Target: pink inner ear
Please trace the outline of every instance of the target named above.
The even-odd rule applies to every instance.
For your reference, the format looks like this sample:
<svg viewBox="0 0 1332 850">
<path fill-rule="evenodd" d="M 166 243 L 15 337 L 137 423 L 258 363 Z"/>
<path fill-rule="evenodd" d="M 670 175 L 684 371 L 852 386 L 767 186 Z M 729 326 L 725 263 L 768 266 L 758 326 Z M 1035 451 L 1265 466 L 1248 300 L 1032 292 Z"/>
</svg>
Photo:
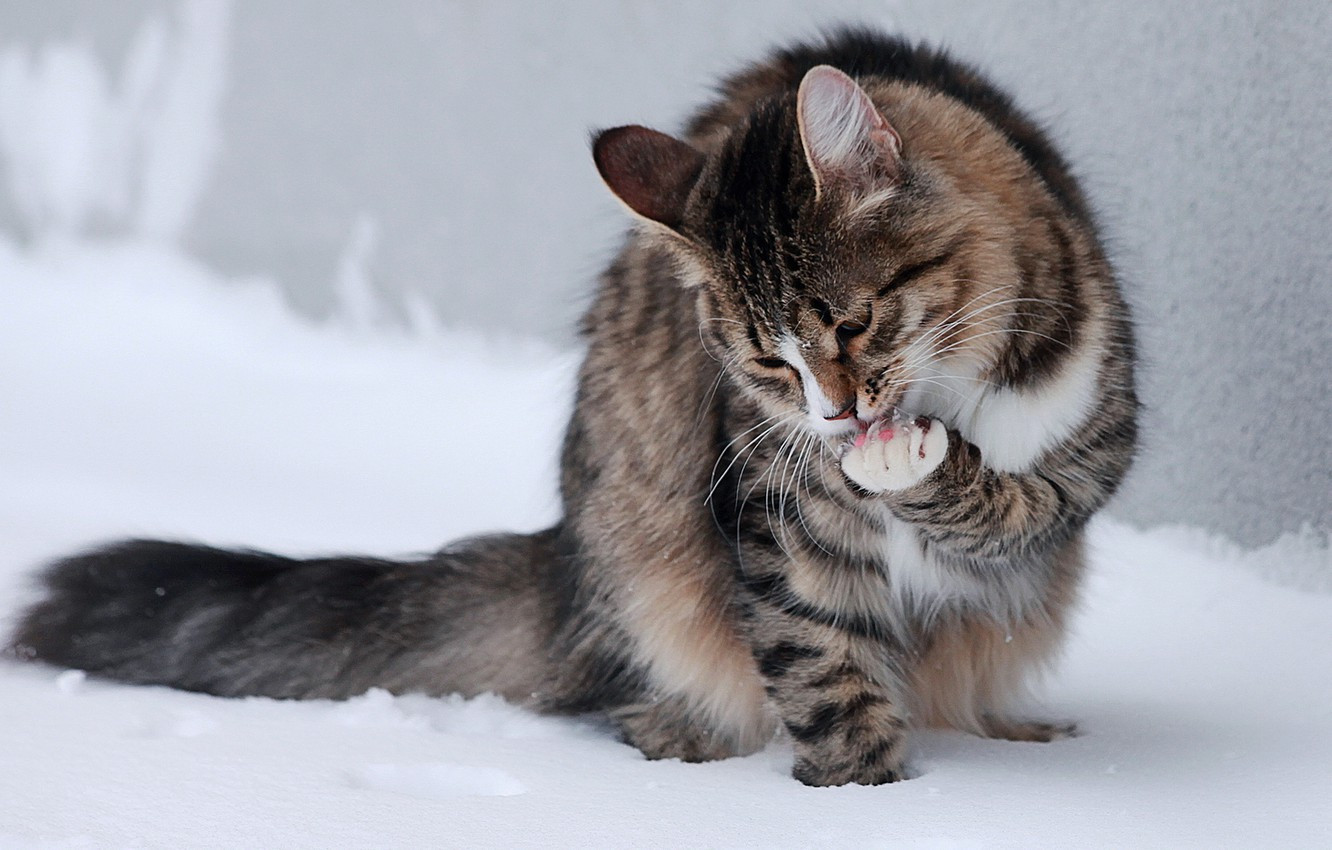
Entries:
<svg viewBox="0 0 1332 850">
<path fill-rule="evenodd" d="M 690 145 L 666 134 L 636 125 L 608 129 L 598 135 L 593 144 L 593 157 L 599 172 L 610 189 L 637 214 L 672 228 L 677 228 L 682 221 L 685 203 L 704 163 L 704 156 Z"/>
<path fill-rule="evenodd" d="M 891 184 L 899 172 L 901 141 L 897 133 L 855 81 L 844 73 L 830 66 L 819 66 L 810 70 L 801 82 L 797 102 L 799 126 L 808 161 L 819 185 L 850 182 L 855 189 L 863 190 Z"/>
</svg>

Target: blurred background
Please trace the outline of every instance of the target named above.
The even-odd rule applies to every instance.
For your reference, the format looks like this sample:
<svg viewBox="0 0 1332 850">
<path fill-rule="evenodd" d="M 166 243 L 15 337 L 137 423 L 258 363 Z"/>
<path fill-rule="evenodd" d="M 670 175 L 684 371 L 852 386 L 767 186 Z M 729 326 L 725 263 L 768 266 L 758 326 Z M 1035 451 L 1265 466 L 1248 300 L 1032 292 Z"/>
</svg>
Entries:
<svg viewBox="0 0 1332 850">
<path fill-rule="evenodd" d="M 717 78 L 779 44 L 839 22 L 868 23 L 940 44 L 982 67 L 1050 128 L 1079 171 L 1096 205 L 1140 327 L 1146 421 L 1144 454 L 1113 512 L 1141 524 L 1188 523 L 1255 547 L 1292 533 L 1317 543 L 1332 530 L 1332 451 L 1324 429 L 1332 423 L 1332 249 L 1328 219 L 1332 188 L 1332 5 L 1323 0 L 1200 3 L 1151 0 L 1004 2 L 830 0 L 822 3 L 607 0 L 542 4 L 512 0 L 282 0 L 47 0 L 0 5 L 0 231 L 21 247 L 66 240 L 135 240 L 172 245 L 226 276 L 270 275 L 290 310 L 317 324 L 350 314 L 370 324 L 403 325 L 422 304 L 448 326 L 538 337 L 559 347 L 574 347 L 573 325 L 626 223 L 589 164 L 589 131 L 627 122 L 676 129 Z"/>
</svg>

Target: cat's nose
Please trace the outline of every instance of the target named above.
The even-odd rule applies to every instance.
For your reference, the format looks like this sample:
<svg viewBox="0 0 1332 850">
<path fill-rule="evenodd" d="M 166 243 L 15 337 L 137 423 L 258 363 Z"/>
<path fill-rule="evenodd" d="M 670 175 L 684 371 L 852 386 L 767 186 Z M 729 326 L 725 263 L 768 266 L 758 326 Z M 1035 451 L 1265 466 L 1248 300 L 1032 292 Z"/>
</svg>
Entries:
<svg viewBox="0 0 1332 850">
<path fill-rule="evenodd" d="M 823 417 L 827 421 L 838 421 L 847 419 L 853 417 L 855 412 L 856 400 L 852 399 L 841 411 L 833 415 Z"/>
</svg>

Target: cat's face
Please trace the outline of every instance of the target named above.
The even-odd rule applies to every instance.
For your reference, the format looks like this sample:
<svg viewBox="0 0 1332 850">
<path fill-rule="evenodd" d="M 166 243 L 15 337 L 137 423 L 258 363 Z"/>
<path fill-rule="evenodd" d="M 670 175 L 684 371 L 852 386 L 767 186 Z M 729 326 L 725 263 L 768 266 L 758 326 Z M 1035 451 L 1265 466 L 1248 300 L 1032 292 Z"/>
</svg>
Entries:
<svg viewBox="0 0 1332 850">
<path fill-rule="evenodd" d="M 712 354 L 724 363 L 735 383 L 775 416 L 801 414 L 807 428 L 829 436 L 849 433 L 891 413 L 911 387 L 934 380 L 942 361 L 959 362 L 984 353 L 985 315 L 993 313 L 981 287 L 963 269 L 967 252 L 947 226 L 940 232 L 922 232 L 911 216 L 897 222 L 880 220 L 853 225 L 801 228 L 807 232 L 775 238 L 776 256 L 786 255 L 789 261 L 765 268 L 735 263 L 736 257 L 716 253 L 706 259 L 709 269 L 700 282 L 700 328 Z M 811 224 L 823 217 L 811 210 Z"/>
<path fill-rule="evenodd" d="M 807 75 L 796 98 L 763 105 L 715 151 L 706 156 L 685 143 L 643 128 L 618 128 L 597 139 L 596 160 L 607 182 L 633 211 L 663 227 L 664 240 L 699 293 L 700 336 L 740 388 L 774 417 L 798 422 L 827 437 L 843 436 L 890 414 L 910 390 L 938 382 L 940 373 L 977 374 L 994 356 L 1005 316 L 1004 264 L 965 198 L 945 177 L 902 155 L 903 142 L 862 90 L 840 71 L 820 67 Z"/>
</svg>

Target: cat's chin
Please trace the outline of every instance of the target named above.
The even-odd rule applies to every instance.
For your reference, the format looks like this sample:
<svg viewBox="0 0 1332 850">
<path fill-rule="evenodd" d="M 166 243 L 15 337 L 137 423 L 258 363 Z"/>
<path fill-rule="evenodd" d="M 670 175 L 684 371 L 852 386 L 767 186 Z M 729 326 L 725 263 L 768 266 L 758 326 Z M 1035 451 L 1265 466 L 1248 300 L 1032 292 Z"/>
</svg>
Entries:
<svg viewBox="0 0 1332 850">
<path fill-rule="evenodd" d="M 825 438 L 834 444 L 840 441 L 847 440 L 867 426 L 856 419 L 831 422 L 820 419 L 811 418 L 806 419 L 804 424 L 808 430 Z"/>
<path fill-rule="evenodd" d="M 868 426 L 854 417 L 832 421 L 819 417 L 807 414 L 803 420 L 803 425 L 807 430 L 833 441 L 846 439 Z"/>
<path fill-rule="evenodd" d="M 854 417 L 840 420 L 830 420 L 813 416 L 807 416 L 805 422 L 808 429 L 835 442 L 850 439 L 859 433 L 864 433 L 877 424 L 883 421 L 898 421 L 906 416 L 896 407 L 890 407 L 884 410 L 871 415 L 867 420 Z"/>
</svg>

